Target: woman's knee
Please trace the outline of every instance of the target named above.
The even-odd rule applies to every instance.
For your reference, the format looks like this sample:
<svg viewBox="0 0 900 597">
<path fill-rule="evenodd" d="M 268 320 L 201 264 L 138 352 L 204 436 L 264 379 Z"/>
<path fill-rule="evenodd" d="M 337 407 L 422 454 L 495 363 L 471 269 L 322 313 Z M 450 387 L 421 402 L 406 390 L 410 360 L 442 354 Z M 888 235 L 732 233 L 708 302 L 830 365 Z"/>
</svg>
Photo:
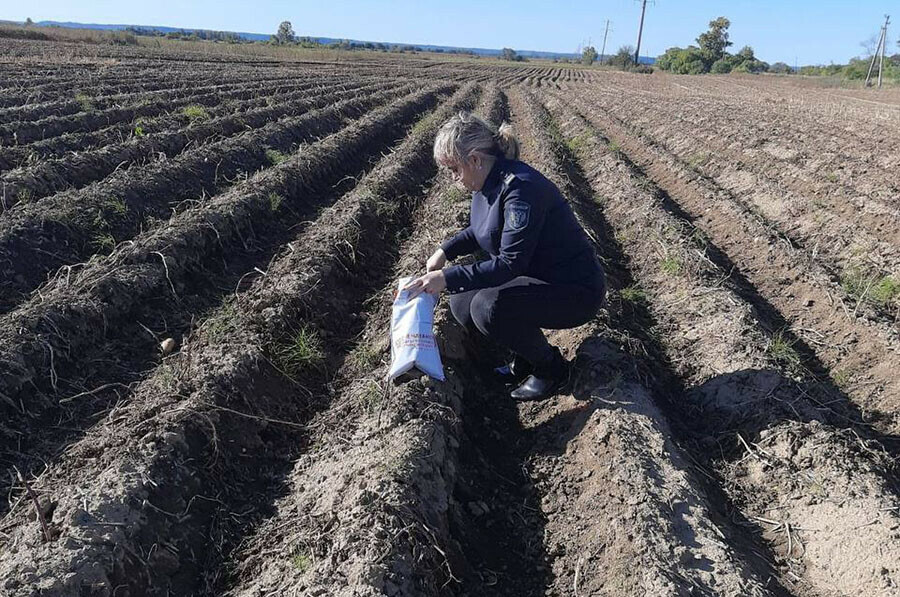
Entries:
<svg viewBox="0 0 900 597">
<path fill-rule="evenodd" d="M 470 313 L 471 320 L 475 326 L 482 334 L 491 335 L 496 332 L 497 315 L 496 304 L 498 297 L 497 289 L 491 288 L 478 291 L 471 300 Z"/>
<path fill-rule="evenodd" d="M 469 328 L 472 324 L 472 317 L 470 312 L 471 296 L 466 296 L 467 293 L 450 295 L 449 302 L 451 313 L 457 322 L 464 327 Z"/>
</svg>

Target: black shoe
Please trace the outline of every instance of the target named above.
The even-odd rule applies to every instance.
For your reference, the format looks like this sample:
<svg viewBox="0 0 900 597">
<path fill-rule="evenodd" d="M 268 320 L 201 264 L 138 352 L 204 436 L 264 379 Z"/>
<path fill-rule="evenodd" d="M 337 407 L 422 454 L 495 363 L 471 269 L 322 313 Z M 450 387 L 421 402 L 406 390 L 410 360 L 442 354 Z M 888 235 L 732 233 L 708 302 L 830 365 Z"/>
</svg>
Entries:
<svg viewBox="0 0 900 597">
<path fill-rule="evenodd" d="M 518 401 L 532 401 L 545 399 L 554 395 L 563 383 L 564 378 L 540 378 L 530 374 L 525 381 L 509 394 L 512 399 Z"/>
<path fill-rule="evenodd" d="M 509 394 L 512 399 L 518 401 L 526 401 L 546 399 L 556 394 L 568 379 L 569 368 L 567 363 L 558 350 L 554 348 L 554 355 L 550 364 L 535 370 L 534 374 L 528 376 L 526 380 Z"/>
<path fill-rule="evenodd" d="M 507 384 L 516 383 L 523 379 L 532 373 L 533 367 L 526 361 L 520 357 L 514 356 L 508 363 L 493 370 L 494 376 L 500 381 Z"/>
</svg>

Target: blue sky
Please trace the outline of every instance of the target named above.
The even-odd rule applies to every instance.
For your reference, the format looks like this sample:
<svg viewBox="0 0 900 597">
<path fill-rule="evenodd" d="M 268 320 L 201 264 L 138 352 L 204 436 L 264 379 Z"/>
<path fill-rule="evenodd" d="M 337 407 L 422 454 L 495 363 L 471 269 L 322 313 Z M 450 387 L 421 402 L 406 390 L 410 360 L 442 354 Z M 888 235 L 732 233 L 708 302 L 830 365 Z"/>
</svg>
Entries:
<svg viewBox="0 0 900 597">
<path fill-rule="evenodd" d="M 127 2 L 122 0 L 58 0 L 25 2 L 0 0 L 0 19 L 21 20 L 25 19 L 156 25 L 265 33 L 275 32 L 280 21 L 290 19 L 297 34 L 384 41 L 477 47 L 526 49 L 571 52 L 589 38 L 600 51 L 605 19 L 613 21 L 607 49 L 635 43 L 641 6 L 637 0 L 550 1 L 545 0 L 421 2 L 413 0 L 382 2 L 369 0 L 295 1 L 261 0 L 252 3 L 224 0 Z M 729 17 L 734 51 L 748 43 L 762 60 L 805 64 L 842 62 L 863 52 L 860 42 L 878 33 L 884 14 L 900 7 L 895 0 L 731 0 L 660 0 L 648 5 L 641 55 L 657 56 L 673 45 L 689 45 L 717 15 Z M 889 53 L 900 52 L 890 31 Z M 900 27 L 900 9 L 895 11 L 892 28 Z"/>
</svg>

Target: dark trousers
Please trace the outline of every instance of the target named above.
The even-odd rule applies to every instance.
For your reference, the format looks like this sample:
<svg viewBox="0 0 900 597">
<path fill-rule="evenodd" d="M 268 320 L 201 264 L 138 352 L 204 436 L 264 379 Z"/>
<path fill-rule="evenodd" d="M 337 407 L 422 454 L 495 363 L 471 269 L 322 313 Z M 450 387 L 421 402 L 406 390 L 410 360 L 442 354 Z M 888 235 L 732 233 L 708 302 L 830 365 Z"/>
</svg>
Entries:
<svg viewBox="0 0 900 597">
<path fill-rule="evenodd" d="M 586 323 L 594 317 L 604 302 L 605 289 L 574 285 L 549 284 L 537 279 L 521 276 L 501 286 L 450 295 L 450 308 L 455 319 L 469 330 L 476 330 L 530 363 L 538 371 L 552 365 L 556 351 L 550 346 L 541 329 L 570 329 Z"/>
</svg>

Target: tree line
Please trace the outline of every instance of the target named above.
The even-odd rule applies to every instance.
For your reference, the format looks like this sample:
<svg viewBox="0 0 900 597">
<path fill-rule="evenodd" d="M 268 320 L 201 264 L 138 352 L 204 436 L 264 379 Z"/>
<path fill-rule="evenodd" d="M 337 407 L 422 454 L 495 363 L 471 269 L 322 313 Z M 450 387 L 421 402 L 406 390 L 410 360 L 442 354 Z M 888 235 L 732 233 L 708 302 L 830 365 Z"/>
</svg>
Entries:
<svg viewBox="0 0 900 597">
<path fill-rule="evenodd" d="M 446 50 L 441 48 L 426 50 L 420 46 L 408 44 L 388 44 L 376 42 L 358 42 L 347 40 L 339 40 L 328 43 L 322 43 L 317 39 L 306 36 L 297 36 L 290 21 L 283 21 L 275 34 L 271 36 L 269 43 L 276 45 L 287 45 L 305 48 L 320 48 L 342 50 L 363 50 L 402 53 L 412 53 L 429 51 L 439 53 L 474 55 L 472 51 L 451 49 Z"/>
<path fill-rule="evenodd" d="M 729 39 L 730 20 L 725 17 L 719 17 L 709 22 L 709 30 L 700 34 L 696 40 L 698 45 L 691 45 L 686 48 L 676 47 L 670 48 L 657 59 L 656 66 L 662 70 L 678 74 L 702 74 L 706 73 L 723 74 L 733 72 L 756 73 L 769 71 L 773 65 L 777 70 L 790 71 L 789 67 L 783 63 L 769 64 L 756 58 L 752 47 L 744 46 L 737 54 L 731 54 L 726 50 L 734 44 Z"/>
<path fill-rule="evenodd" d="M 677 47 L 670 48 L 662 55 L 658 57 L 655 65 L 662 70 L 677 74 L 724 74 L 733 72 L 744 73 L 757 73 L 768 72 L 781 74 L 822 75 L 839 76 L 850 79 L 865 79 L 869 66 L 869 58 L 853 58 L 846 64 L 833 64 L 826 66 L 805 66 L 796 70 L 783 62 L 767 63 L 756 58 L 752 47 L 746 45 L 734 55 L 726 50 L 733 45 L 729 38 L 728 29 L 731 23 L 726 17 L 719 17 L 709 22 L 709 29 L 696 38 L 697 45 L 691 45 L 685 48 Z M 900 79 L 900 53 L 892 55 L 886 60 L 884 76 L 890 79 Z"/>
</svg>

